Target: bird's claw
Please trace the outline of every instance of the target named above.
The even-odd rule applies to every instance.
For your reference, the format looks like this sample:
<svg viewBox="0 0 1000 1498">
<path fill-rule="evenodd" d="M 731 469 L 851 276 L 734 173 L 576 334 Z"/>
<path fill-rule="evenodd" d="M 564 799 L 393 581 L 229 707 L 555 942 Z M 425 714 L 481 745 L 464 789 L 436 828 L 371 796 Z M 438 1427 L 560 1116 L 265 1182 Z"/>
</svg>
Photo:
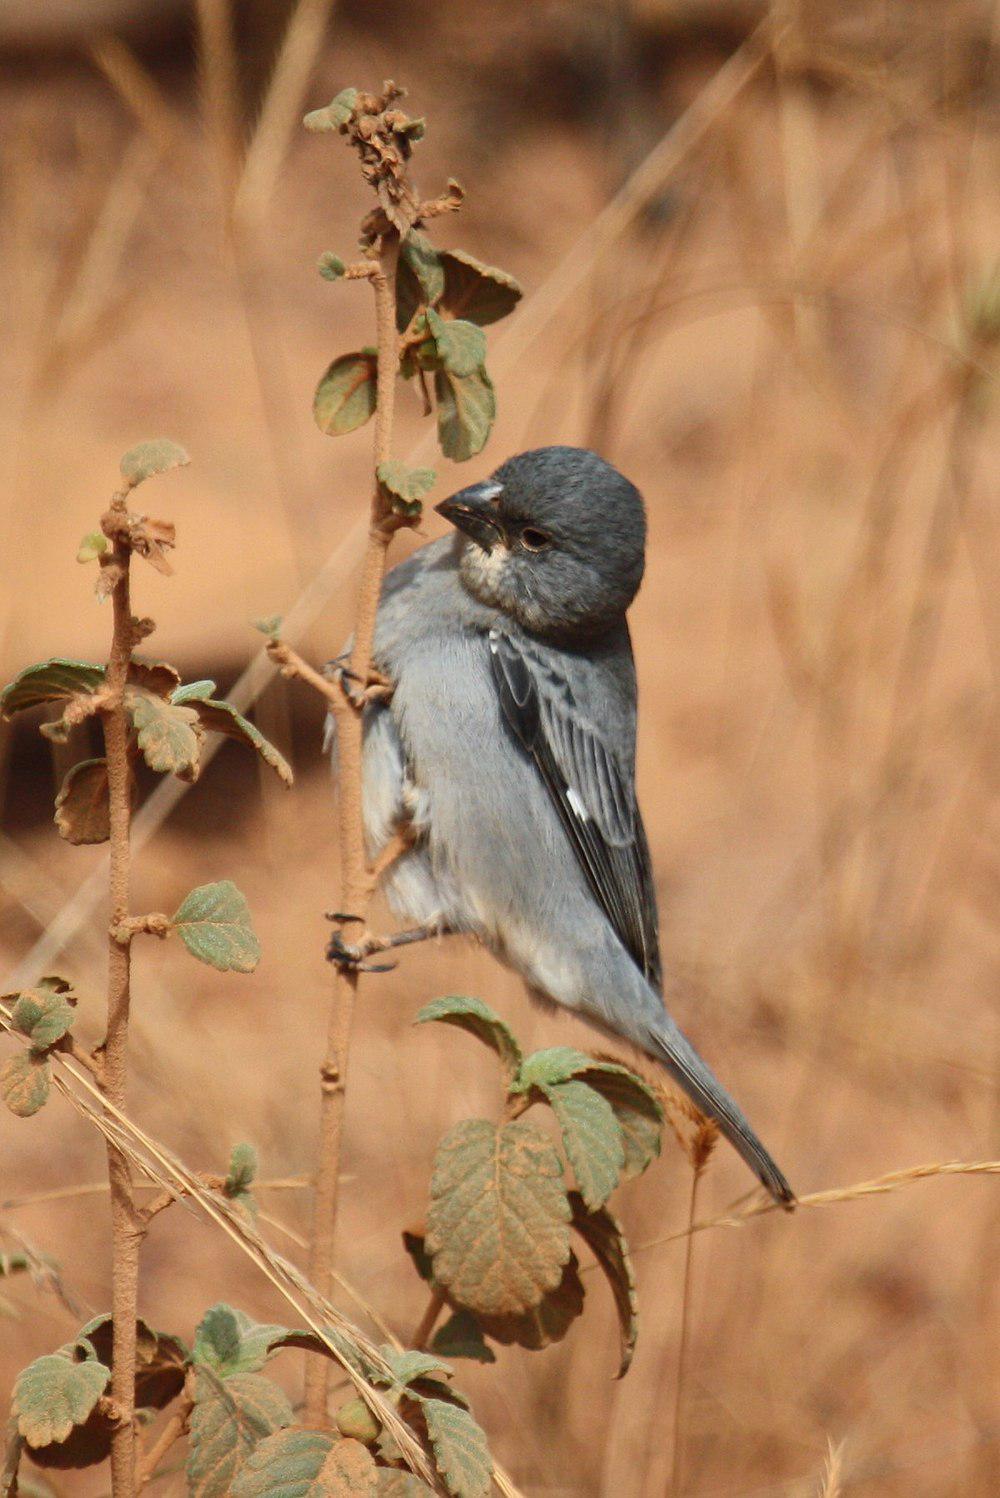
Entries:
<svg viewBox="0 0 1000 1498">
<path fill-rule="evenodd" d="M 338 931 L 331 937 L 326 950 L 326 958 L 342 971 L 372 973 L 382 973 L 394 970 L 397 964 L 393 962 L 385 963 L 371 963 L 366 960 L 373 953 L 382 949 L 376 937 L 364 937 L 357 943 L 346 943 Z"/>
<path fill-rule="evenodd" d="M 370 703 L 390 701 L 395 689 L 395 684 L 375 669 L 371 669 L 363 676 L 351 669 L 347 656 L 339 656 L 328 664 L 327 673 L 339 687 L 349 703 L 359 712 Z"/>
</svg>

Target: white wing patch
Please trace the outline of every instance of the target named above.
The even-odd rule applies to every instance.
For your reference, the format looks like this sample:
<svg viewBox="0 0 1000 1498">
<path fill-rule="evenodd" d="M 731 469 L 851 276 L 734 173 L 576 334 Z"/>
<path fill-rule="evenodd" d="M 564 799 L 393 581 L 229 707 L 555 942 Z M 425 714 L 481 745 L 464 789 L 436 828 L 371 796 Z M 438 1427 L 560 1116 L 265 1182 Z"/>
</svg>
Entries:
<svg viewBox="0 0 1000 1498">
<path fill-rule="evenodd" d="M 572 786 L 568 786 L 566 792 L 567 800 L 575 815 L 583 821 L 589 821 L 589 816 L 587 810 L 576 790 Z"/>
</svg>

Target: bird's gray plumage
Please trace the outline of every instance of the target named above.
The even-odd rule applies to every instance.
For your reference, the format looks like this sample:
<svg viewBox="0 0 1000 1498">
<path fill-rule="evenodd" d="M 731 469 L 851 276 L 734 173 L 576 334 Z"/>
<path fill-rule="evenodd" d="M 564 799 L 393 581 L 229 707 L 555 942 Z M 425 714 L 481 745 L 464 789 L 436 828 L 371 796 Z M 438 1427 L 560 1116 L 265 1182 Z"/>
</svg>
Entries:
<svg viewBox="0 0 1000 1498">
<path fill-rule="evenodd" d="M 373 857 L 407 823 L 415 842 L 383 876 L 393 911 L 417 925 L 473 934 L 525 978 L 534 994 L 570 1008 L 658 1060 L 723 1131 L 778 1200 L 792 1200 L 787 1182 L 736 1106 L 667 1014 L 662 1000 L 657 911 L 648 848 L 634 789 L 636 680 L 625 612 L 642 578 L 646 522 L 640 496 L 623 476 L 590 452 L 553 447 L 508 460 L 486 484 L 471 487 L 441 507 L 461 533 L 423 547 L 388 574 L 377 617 L 375 663 L 395 686 L 391 700 L 366 707 L 363 772 L 366 832 Z"/>
</svg>

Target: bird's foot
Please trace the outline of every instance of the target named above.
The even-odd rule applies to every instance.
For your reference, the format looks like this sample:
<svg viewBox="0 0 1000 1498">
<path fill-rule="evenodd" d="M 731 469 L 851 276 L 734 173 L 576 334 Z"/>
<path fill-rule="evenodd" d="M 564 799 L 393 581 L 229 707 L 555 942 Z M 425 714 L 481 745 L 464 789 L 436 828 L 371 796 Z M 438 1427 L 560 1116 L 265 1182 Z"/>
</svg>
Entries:
<svg viewBox="0 0 1000 1498">
<path fill-rule="evenodd" d="M 342 971 L 372 973 L 382 973 L 391 971 L 398 965 L 394 962 L 384 963 L 370 963 L 366 959 L 373 954 L 386 949 L 383 940 L 367 932 L 355 943 L 347 943 L 338 931 L 331 937 L 327 945 L 326 958 Z"/>
<path fill-rule="evenodd" d="M 348 664 L 349 656 L 339 656 L 328 664 L 327 673 L 340 688 L 347 700 L 356 711 L 361 711 L 370 703 L 390 701 L 395 689 L 395 683 L 373 668 L 362 675 L 352 670 Z"/>
</svg>

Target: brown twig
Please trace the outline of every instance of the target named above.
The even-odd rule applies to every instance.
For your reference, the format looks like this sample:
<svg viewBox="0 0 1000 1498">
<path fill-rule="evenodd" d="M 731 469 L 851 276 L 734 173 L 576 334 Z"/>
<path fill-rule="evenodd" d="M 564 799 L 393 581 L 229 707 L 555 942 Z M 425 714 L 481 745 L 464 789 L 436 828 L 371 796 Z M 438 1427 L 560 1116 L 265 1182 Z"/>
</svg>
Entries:
<svg viewBox="0 0 1000 1498">
<path fill-rule="evenodd" d="M 130 932 L 121 929 L 129 920 L 131 777 L 129 761 L 129 729 L 124 694 L 134 641 L 130 599 L 131 546 L 126 519 L 125 491 L 116 495 L 102 525 L 113 542 L 117 580 L 112 591 L 113 637 L 106 675 L 108 701 L 101 707 L 109 781 L 110 848 L 107 1024 L 99 1082 L 105 1097 L 119 1110 L 126 1105 L 127 1048 L 130 1001 Z M 135 1449 L 134 1400 L 139 1250 L 144 1229 L 135 1204 L 131 1167 L 125 1155 L 109 1139 L 107 1149 L 112 1221 L 112 1289 L 113 1345 L 111 1394 L 122 1416 L 112 1438 L 111 1464 L 113 1498 L 133 1498 L 135 1491 Z"/>
<path fill-rule="evenodd" d="M 339 1186 L 346 1069 L 359 973 L 343 968 L 336 972 L 321 1079 L 320 1136 L 308 1271 L 310 1280 L 322 1296 L 329 1295 Z M 320 677 L 338 723 L 339 839 L 341 866 L 341 909 L 365 919 L 375 885 L 365 852 L 362 805 L 362 713 L 331 683 Z M 374 451 L 375 467 L 390 458 L 398 355 L 395 316 L 395 278 L 400 236 L 392 229 L 379 240 L 376 272 L 371 277 L 376 307 L 378 361 Z M 356 680 L 367 681 L 371 672 L 376 618 L 388 547 L 396 527 L 387 521 L 381 491 L 374 485 L 368 541 L 362 568 L 350 668 Z M 306 1363 L 305 1408 L 307 1421 L 325 1420 L 331 1369 L 327 1360 L 311 1358 Z"/>
<path fill-rule="evenodd" d="M 192 1396 L 186 1392 L 181 1401 L 165 1423 L 157 1439 L 143 1455 L 137 1466 L 135 1481 L 135 1489 L 137 1493 L 141 1492 L 153 1476 L 164 1457 L 171 1448 L 186 1432 L 190 1415 L 194 1405 Z"/>
</svg>

